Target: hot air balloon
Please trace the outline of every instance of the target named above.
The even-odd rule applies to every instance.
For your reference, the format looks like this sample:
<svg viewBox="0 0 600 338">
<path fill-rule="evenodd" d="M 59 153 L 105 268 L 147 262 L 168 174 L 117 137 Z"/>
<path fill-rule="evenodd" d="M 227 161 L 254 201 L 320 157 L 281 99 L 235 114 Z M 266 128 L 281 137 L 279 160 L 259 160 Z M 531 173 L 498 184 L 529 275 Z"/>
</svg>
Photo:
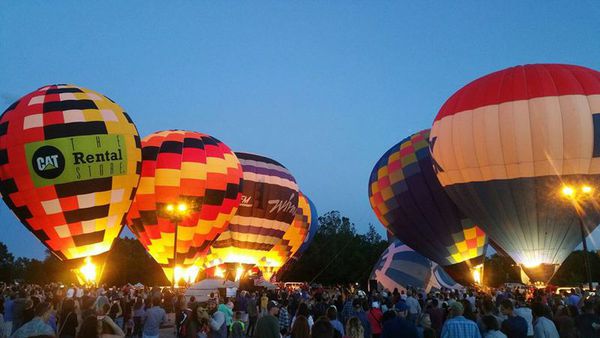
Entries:
<svg viewBox="0 0 600 338">
<path fill-rule="evenodd" d="M 449 195 L 464 212 L 481 225 L 485 232 L 536 280 L 547 282 L 559 266 L 581 241 L 577 215 L 572 205 L 561 198 L 560 192 L 565 184 L 600 186 L 600 72 L 580 66 L 553 64 L 536 64 L 508 68 L 477 79 L 453 94 L 443 105 L 434 121 L 430 137 L 431 149 L 438 179 Z M 591 203 L 581 204 L 587 231 L 591 232 L 600 221 L 599 209 Z"/>
<path fill-rule="evenodd" d="M 237 210 L 241 197 L 241 190 L 242 169 L 237 157 L 224 143 L 209 135 L 190 131 L 172 130 L 158 132 L 148 136 L 142 140 L 142 164 L 140 184 L 127 217 L 128 226 L 152 256 L 161 266 L 171 282 L 185 280 L 193 283 L 199 270 L 197 260 L 205 255 L 212 243 L 226 227 Z"/>
<path fill-rule="evenodd" d="M 460 284 L 456 283 L 439 265 L 420 254 L 398 240 L 395 240 L 382 254 L 379 260 L 375 265 L 370 276 L 370 280 L 376 280 L 379 289 L 386 289 L 391 292 L 396 288 L 399 290 L 406 290 L 410 287 L 423 289 L 427 292 L 441 290 L 442 288 L 453 289 L 459 289 L 463 288 Z"/>
<path fill-rule="evenodd" d="M 56 256 L 62 260 L 82 259 L 107 252 L 122 229 L 122 220 L 131 203 L 131 199 L 139 180 L 141 157 L 139 135 L 133 122 L 120 106 L 102 94 L 73 85 L 48 85 L 26 95 L 10 106 L 0 118 L 0 191 L 5 202 L 23 224 Z"/>
<path fill-rule="evenodd" d="M 255 265 L 282 239 L 295 217 L 298 204 L 298 187 L 294 178 L 286 168 L 275 160 L 259 155 L 235 152 L 242 166 L 243 176 L 242 198 L 239 209 L 227 228 L 212 245 L 210 254 L 203 263 L 204 268 L 214 267 L 216 277 L 220 277 L 231 272 L 239 276 L 239 271 Z"/>
<path fill-rule="evenodd" d="M 485 233 L 461 212 L 447 195 L 438 181 L 434 172 L 428 144 L 429 130 L 423 130 L 404 139 L 387 151 L 376 164 L 370 176 L 369 189 L 369 199 L 372 207 L 378 218 L 388 230 L 399 239 L 426 257 L 441 265 L 454 279 L 464 284 L 475 283 L 474 277 L 478 272 L 483 262 L 487 241 Z"/>
<path fill-rule="evenodd" d="M 319 228 L 319 224 L 318 215 L 316 207 L 312 201 L 308 197 L 304 195 L 309 205 L 310 212 L 309 223 L 309 231 L 302 244 L 300 247 L 292 257 L 294 259 L 299 259 L 306 251 L 310 246 Z M 305 212 L 305 208 L 302 208 L 302 211 Z"/>
<path fill-rule="evenodd" d="M 296 254 L 299 249 L 305 242 L 309 234 L 311 223 L 316 215 L 313 216 L 313 208 L 311 208 L 312 202 L 301 192 L 299 192 L 298 201 L 298 205 L 295 217 L 291 225 L 284 234 L 280 242 L 273 247 L 264 257 L 260 259 L 257 265 L 261 270 L 265 279 L 270 279 L 291 258 Z"/>
</svg>

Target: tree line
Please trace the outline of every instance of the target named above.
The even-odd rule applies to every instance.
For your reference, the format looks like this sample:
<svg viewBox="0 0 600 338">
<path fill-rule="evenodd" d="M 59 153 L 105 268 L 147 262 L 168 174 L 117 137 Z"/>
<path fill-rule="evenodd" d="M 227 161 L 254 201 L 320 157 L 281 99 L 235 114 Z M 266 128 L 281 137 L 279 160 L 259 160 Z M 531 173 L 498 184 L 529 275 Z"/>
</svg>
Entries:
<svg viewBox="0 0 600 338">
<path fill-rule="evenodd" d="M 377 231 L 373 225 L 369 223 L 368 230 L 365 234 L 357 233 L 355 224 L 351 222 L 349 218 L 341 215 L 339 211 L 331 211 L 319 217 L 319 227 L 313 241 L 307 250 L 297 261 L 285 266 L 279 277 L 284 281 L 304 281 L 330 285 L 341 283 L 358 283 L 366 285 L 373 267 L 389 244 Z"/>
<path fill-rule="evenodd" d="M 389 244 L 378 232 L 374 225 L 369 223 L 367 233 L 358 233 L 354 223 L 337 211 L 331 211 L 319 217 L 319 228 L 312 243 L 302 257 L 285 265 L 277 275 L 279 281 L 295 281 L 319 283 L 325 285 L 356 283 L 366 286 L 373 267 Z M 145 285 L 169 285 L 168 280 L 160 267 L 146 251 L 136 238 L 116 238 L 103 266 L 101 284 L 118 285 L 141 283 Z M 28 283 L 45 284 L 54 282 L 73 283 L 78 282 L 67 264 L 48 252 L 45 258 L 41 260 L 23 257 L 14 257 L 5 244 L 0 241 L 0 280 L 5 282 L 20 281 Z M 520 281 L 519 269 L 510 257 L 494 254 L 486 258 L 484 268 L 484 284 L 490 286 L 498 286 L 504 283 Z M 582 251 L 575 251 L 565 261 L 550 282 L 556 285 L 576 285 L 586 282 Z M 597 252 L 588 252 L 592 273 L 592 280 L 600 282 L 600 257 Z"/>
<path fill-rule="evenodd" d="M 105 258 L 107 264 L 101 264 L 102 275 L 100 282 L 109 285 L 124 285 L 128 283 L 134 284 L 139 282 L 145 285 L 168 285 L 169 283 L 160 267 L 148 253 L 137 239 L 125 237 L 115 239 L 112 249 Z M 66 284 L 77 283 L 75 275 L 70 269 L 74 267 L 67 262 L 62 262 L 47 250 L 45 258 L 41 260 L 23 257 L 15 258 L 4 243 L 0 242 L 0 281 L 9 282 L 17 281 L 42 285 L 55 282 L 61 282 Z"/>
</svg>

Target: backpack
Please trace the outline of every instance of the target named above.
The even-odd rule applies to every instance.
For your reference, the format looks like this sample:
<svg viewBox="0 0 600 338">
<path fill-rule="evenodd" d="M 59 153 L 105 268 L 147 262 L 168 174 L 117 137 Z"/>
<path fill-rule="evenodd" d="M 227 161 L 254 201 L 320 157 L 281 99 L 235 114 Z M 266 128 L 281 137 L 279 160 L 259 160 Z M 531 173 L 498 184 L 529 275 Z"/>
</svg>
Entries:
<svg viewBox="0 0 600 338">
<path fill-rule="evenodd" d="M 245 327 L 244 323 L 238 320 L 235 320 L 231 326 L 230 331 L 230 336 L 233 337 L 244 337 Z"/>
</svg>

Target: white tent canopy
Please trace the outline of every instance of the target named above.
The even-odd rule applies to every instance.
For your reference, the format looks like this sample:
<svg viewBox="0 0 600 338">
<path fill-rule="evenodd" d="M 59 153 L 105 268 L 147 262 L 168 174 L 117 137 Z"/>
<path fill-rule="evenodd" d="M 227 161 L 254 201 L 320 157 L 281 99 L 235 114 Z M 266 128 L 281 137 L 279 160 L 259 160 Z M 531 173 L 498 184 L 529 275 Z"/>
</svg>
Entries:
<svg viewBox="0 0 600 338">
<path fill-rule="evenodd" d="M 229 281 L 221 279 L 206 279 L 192 285 L 185 291 L 185 295 L 187 299 L 193 296 L 195 297 L 197 301 L 207 301 L 211 293 L 218 293 L 220 289 L 225 289 L 238 288 L 239 286 L 238 282 Z"/>
<path fill-rule="evenodd" d="M 273 290 L 277 289 L 277 286 L 265 280 L 261 280 L 261 281 L 255 283 L 256 286 L 263 287 L 269 290 Z"/>
</svg>

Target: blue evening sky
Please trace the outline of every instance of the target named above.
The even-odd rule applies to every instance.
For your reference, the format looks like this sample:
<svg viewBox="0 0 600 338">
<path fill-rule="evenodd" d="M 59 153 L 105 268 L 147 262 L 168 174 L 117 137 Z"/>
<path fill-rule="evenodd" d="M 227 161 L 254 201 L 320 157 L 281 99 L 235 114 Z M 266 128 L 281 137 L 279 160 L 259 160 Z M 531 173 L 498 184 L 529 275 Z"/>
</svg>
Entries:
<svg viewBox="0 0 600 338">
<path fill-rule="evenodd" d="M 412 132 L 431 127 L 432 120 L 445 99 L 467 82 L 490 72 L 517 64 L 547 62 L 570 63 L 600 69 L 600 2 L 594 1 L 395 1 L 59 1 L 4 1 L 0 5 L 0 111 L 23 95 L 46 84 L 72 83 L 107 94 L 130 113 L 142 136 L 161 129 L 189 129 L 214 135 L 235 150 L 259 153 L 280 161 L 292 171 L 304 192 L 314 201 L 321 213 L 336 209 L 351 219 L 363 233 L 370 222 L 381 228 L 368 203 L 367 184 L 372 166 L 388 148 Z M 16 256 L 43 257 L 45 249 L 2 204 L 0 211 L 0 238 Z"/>
</svg>

